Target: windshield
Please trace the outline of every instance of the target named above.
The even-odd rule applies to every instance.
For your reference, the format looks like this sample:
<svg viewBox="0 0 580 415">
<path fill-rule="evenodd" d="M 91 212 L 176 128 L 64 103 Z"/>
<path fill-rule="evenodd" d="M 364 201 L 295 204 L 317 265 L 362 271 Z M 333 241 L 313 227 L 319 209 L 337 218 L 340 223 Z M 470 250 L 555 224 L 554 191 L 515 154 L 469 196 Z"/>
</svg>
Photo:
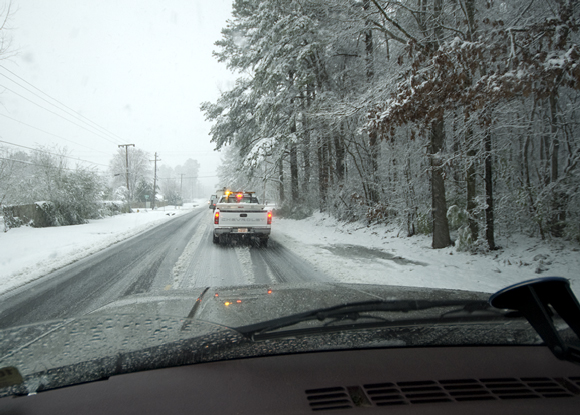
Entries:
<svg viewBox="0 0 580 415">
<path fill-rule="evenodd" d="M 487 299 L 502 288 L 537 277 L 559 276 L 569 280 L 572 292 L 580 295 L 580 3 L 571 1 L 310 0 L 126 1 L 0 0 L 0 210 L 0 368 L 16 367 L 27 380 L 53 368 L 70 368 L 55 385 L 63 385 L 89 361 L 123 372 L 196 361 L 328 349 L 462 345 L 542 344 L 543 340 L 520 314 L 490 307 Z M 555 326 L 568 340 L 570 332 L 554 311 Z M 110 360 L 125 353 L 131 363 L 115 365 Z M 199 351 L 181 361 L 183 346 Z M 267 339 L 281 348 L 259 347 Z"/>
</svg>

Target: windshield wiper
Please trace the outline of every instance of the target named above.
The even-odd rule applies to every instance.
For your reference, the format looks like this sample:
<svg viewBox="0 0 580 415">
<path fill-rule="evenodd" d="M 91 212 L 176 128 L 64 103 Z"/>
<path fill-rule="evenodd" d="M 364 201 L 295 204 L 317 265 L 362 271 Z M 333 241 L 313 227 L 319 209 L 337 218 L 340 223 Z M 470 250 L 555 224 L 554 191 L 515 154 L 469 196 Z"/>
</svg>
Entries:
<svg viewBox="0 0 580 415">
<path fill-rule="evenodd" d="M 401 313 L 445 307 L 461 307 L 460 309 L 437 316 L 437 318 L 444 318 L 448 315 L 457 312 L 471 313 L 475 311 L 489 311 L 495 316 L 500 315 L 498 310 L 494 309 L 487 301 L 481 300 L 395 300 L 391 301 L 379 300 L 374 301 L 354 302 L 331 307 L 318 309 L 235 328 L 234 329 L 246 337 L 253 340 L 267 333 L 286 327 L 313 320 L 323 321 L 331 319 L 338 320 L 378 319 L 376 315 L 370 313 L 379 312 L 390 312 Z M 393 322 L 387 319 L 382 319 L 390 324 Z"/>
</svg>

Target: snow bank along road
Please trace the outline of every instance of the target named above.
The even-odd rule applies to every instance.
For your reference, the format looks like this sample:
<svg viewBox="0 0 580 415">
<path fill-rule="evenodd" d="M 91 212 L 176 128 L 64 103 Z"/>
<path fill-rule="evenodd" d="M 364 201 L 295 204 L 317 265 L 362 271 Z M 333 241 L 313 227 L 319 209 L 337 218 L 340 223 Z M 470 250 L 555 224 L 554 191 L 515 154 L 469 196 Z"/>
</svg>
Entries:
<svg viewBox="0 0 580 415">
<path fill-rule="evenodd" d="M 218 245 L 212 243 L 211 212 L 204 206 L 174 218 L 158 226 L 125 241 L 111 246 L 97 253 L 0 296 L 0 328 L 59 318 L 66 318 L 85 314 L 120 298 L 134 294 L 202 286 L 247 285 L 256 283 L 273 284 L 282 282 L 327 281 L 331 279 L 273 240 L 266 249 L 250 244 Z"/>
</svg>

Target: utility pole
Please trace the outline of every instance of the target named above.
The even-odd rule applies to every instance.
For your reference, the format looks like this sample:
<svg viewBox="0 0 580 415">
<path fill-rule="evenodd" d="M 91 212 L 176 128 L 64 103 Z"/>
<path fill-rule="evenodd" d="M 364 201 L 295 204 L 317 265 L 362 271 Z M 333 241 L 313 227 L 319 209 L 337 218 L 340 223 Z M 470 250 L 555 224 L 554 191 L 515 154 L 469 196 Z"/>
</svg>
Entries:
<svg viewBox="0 0 580 415">
<path fill-rule="evenodd" d="M 128 202 L 130 199 L 129 180 L 128 158 L 128 147 L 131 146 L 135 147 L 135 145 L 133 144 L 124 144 L 122 145 L 118 145 L 119 148 L 124 147 L 125 147 L 126 153 L 126 176 L 127 194 Z"/>
<path fill-rule="evenodd" d="M 155 152 L 155 159 L 153 160 L 149 160 L 155 162 L 154 167 L 154 175 L 153 194 L 152 202 L 151 206 L 152 210 L 153 210 L 155 206 L 156 194 L 156 190 L 157 170 L 157 161 L 161 161 L 161 159 L 158 159 L 157 154 L 157 152 Z"/>
<path fill-rule="evenodd" d="M 181 178 L 180 176 L 180 197 L 183 203 L 183 195 L 182 191 L 183 185 L 182 187 L 183 183 L 183 176 L 186 174 L 180 174 Z"/>
</svg>

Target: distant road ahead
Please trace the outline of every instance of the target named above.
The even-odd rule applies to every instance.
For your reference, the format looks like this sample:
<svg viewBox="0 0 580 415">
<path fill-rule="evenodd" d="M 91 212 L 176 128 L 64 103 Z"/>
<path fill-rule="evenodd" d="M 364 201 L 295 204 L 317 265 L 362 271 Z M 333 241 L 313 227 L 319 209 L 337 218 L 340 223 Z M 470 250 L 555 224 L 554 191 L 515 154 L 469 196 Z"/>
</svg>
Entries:
<svg viewBox="0 0 580 415">
<path fill-rule="evenodd" d="M 203 206 L 123 242 L 119 243 L 0 297 L 0 329 L 46 320 L 73 317 L 85 314 L 120 298 L 134 294 L 191 287 L 281 283 L 323 280 L 328 279 L 310 267 L 308 263 L 271 239 L 268 247 L 262 248 L 254 244 L 217 245 L 212 243 L 211 211 Z"/>
</svg>

